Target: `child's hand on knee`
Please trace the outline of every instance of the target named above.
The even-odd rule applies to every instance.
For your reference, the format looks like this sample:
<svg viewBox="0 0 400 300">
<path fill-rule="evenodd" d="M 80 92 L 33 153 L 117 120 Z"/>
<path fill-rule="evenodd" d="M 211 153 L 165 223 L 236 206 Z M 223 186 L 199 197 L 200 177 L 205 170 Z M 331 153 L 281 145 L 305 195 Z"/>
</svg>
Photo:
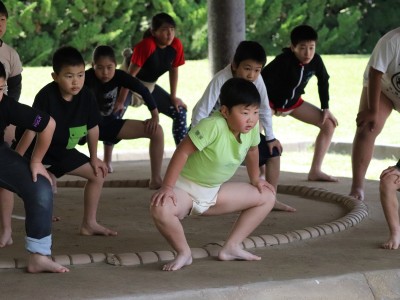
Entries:
<svg viewBox="0 0 400 300">
<path fill-rule="evenodd" d="M 172 187 L 166 186 L 162 186 L 158 191 L 154 193 L 151 199 L 151 206 L 163 206 L 166 202 L 167 201 L 172 200 L 173 203 L 176 207 L 176 196 L 174 192 Z"/>
</svg>

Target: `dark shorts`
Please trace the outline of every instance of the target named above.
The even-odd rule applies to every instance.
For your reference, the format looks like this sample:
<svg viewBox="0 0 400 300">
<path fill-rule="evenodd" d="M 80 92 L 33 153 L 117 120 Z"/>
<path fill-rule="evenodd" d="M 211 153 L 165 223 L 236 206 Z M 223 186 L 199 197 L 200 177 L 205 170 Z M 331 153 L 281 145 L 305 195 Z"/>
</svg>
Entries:
<svg viewBox="0 0 400 300">
<path fill-rule="evenodd" d="M 121 140 L 116 138 L 122 128 L 126 120 L 122 119 L 115 119 L 114 117 L 110 116 L 108 117 L 103 117 L 102 121 L 99 124 L 99 140 L 108 142 L 114 144 L 116 144 Z"/>
<path fill-rule="evenodd" d="M 44 161 L 43 159 L 43 164 L 51 166 L 46 169 L 55 175 L 58 178 L 82 166 L 90 161 L 89 157 L 75 149 L 71 149 L 66 151 L 62 154 L 62 158 L 60 160 L 59 158 L 55 159 L 50 156 L 45 156 Z"/>
<path fill-rule="evenodd" d="M 270 158 L 277 157 L 281 155 L 276 147 L 273 148 L 273 152 L 271 155 L 268 146 L 268 144 L 264 135 L 260 133 L 260 138 L 261 140 L 258 146 L 259 154 L 259 166 L 265 165 Z"/>
</svg>

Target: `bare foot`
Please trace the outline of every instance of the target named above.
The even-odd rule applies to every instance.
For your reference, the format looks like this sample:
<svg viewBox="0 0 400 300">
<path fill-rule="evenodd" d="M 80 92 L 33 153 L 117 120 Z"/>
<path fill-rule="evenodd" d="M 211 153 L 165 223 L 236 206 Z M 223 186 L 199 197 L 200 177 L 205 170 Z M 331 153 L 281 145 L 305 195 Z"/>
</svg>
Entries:
<svg viewBox="0 0 400 300">
<path fill-rule="evenodd" d="M 58 273 L 62 273 L 69 272 L 69 269 L 53 261 L 49 258 L 46 256 L 38 254 L 31 254 L 30 253 L 28 262 L 27 271 L 30 273 L 38 273 L 45 272 Z"/>
<path fill-rule="evenodd" d="M 240 260 L 252 261 L 257 260 L 261 260 L 261 257 L 255 255 L 251 253 L 240 248 L 239 246 L 235 248 L 230 248 L 226 247 L 226 243 L 223 248 L 221 250 L 218 255 L 218 258 L 223 261 Z"/>
<path fill-rule="evenodd" d="M 97 223 L 89 225 L 90 224 L 83 224 L 81 225 L 80 234 L 83 235 L 90 236 L 94 235 L 113 236 L 117 236 L 117 232 L 102 226 L 99 224 Z"/>
<path fill-rule="evenodd" d="M 297 209 L 281 202 L 277 200 L 276 200 L 275 204 L 273 208 L 273 210 L 288 212 L 293 212 L 297 211 Z"/>
<path fill-rule="evenodd" d="M 363 189 L 359 188 L 361 189 L 356 188 L 352 188 L 350 194 L 348 195 L 358 200 L 363 201 L 364 199 L 364 193 Z"/>
<path fill-rule="evenodd" d="M 327 174 L 321 171 L 317 172 L 310 172 L 308 176 L 308 181 L 319 181 L 334 182 L 338 182 L 339 180 L 337 178 Z"/>
<path fill-rule="evenodd" d="M 396 234 L 391 234 L 390 238 L 389 239 L 386 243 L 382 244 L 382 248 L 390 250 L 395 250 L 399 248 L 400 242 L 400 233 Z"/>
<path fill-rule="evenodd" d="M 111 162 L 105 162 L 108 170 L 108 173 L 113 173 L 114 172 L 113 168 L 111 164 Z"/>
<path fill-rule="evenodd" d="M 0 248 L 1 248 L 12 245 L 13 244 L 12 235 L 12 231 L 11 229 L 9 230 L 3 230 L 0 235 Z"/>
<path fill-rule="evenodd" d="M 162 184 L 162 178 L 160 177 L 156 179 L 151 179 L 149 183 L 149 189 L 152 190 L 156 190 L 160 188 Z"/>
<path fill-rule="evenodd" d="M 180 269 L 183 267 L 191 264 L 193 260 L 191 254 L 191 253 L 187 254 L 178 254 L 174 260 L 164 265 L 162 269 L 164 271 L 175 271 Z"/>
</svg>

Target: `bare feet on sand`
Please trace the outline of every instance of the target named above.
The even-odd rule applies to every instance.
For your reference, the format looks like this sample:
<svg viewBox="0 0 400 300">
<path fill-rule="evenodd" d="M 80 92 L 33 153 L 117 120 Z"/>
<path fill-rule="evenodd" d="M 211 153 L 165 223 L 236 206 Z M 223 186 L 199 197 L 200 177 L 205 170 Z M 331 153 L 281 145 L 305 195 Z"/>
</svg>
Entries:
<svg viewBox="0 0 400 300">
<path fill-rule="evenodd" d="M 69 269 L 53 261 L 48 257 L 43 255 L 37 254 L 31 254 L 30 253 L 28 262 L 27 271 L 30 273 L 38 273 L 45 272 L 58 273 L 62 273 L 69 272 Z"/>
<path fill-rule="evenodd" d="M 1 248 L 12 245 L 13 243 L 12 237 L 12 233 L 11 229 L 9 230 L 4 230 L 0 231 L 0 248 Z"/>
<path fill-rule="evenodd" d="M 191 264 L 193 260 L 190 252 L 187 254 L 178 254 L 174 260 L 164 265 L 162 269 L 164 271 L 175 271 L 180 269 L 183 267 Z"/>
<path fill-rule="evenodd" d="M 117 232 L 102 226 L 99 224 L 97 223 L 89 225 L 90 224 L 82 224 L 80 230 L 80 234 L 83 235 L 91 236 L 94 235 L 113 236 L 117 236 Z"/>
<path fill-rule="evenodd" d="M 114 172 L 111 162 L 108 162 L 104 161 L 105 165 L 106 164 L 108 171 L 108 173 L 113 173 Z"/>
<path fill-rule="evenodd" d="M 280 211 L 289 212 L 293 212 L 297 211 L 297 209 L 281 202 L 277 200 L 276 199 L 275 206 L 274 204 L 273 210 Z"/>
<path fill-rule="evenodd" d="M 242 249 L 238 246 L 233 248 L 228 247 L 227 248 L 226 243 L 223 248 L 221 250 L 218 255 L 218 258 L 223 261 L 240 260 L 252 261 L 256 261 L 261 260 L 261 257 L 255 255 L 249 252 Z"/>
<path fill-rule="evenodd" d="M 386 243 L 382 244 L 382 248 L 390 250 L 395 250 L 399 248 L 400 242 L 400 231 L 399 233 L 391 234 L 390 238 L 389 239 Z"/>
<path fill-rule="evenodd" d="M 160 188 L 162 184 L 162 178 L 160 177 L 155 179 L 150 179 L 149 184 L 149 189 L 152 190 L 156 190 Z"/>
<path fill-rule="evenodd" d="M 363 189 L 352 188 L 350 194 L 348 195 L 358 200 L 363 201 L 364 199 L 364 193 Z"/>
<path fill-rule="evenodd" d="M 317 181 L 334 182 L 338 182 L 339 180 L 337 178 L 327 174 L 321 171 L 319 172 L 310 172 L 308 176 L 308 181 Z"/>
</svg>

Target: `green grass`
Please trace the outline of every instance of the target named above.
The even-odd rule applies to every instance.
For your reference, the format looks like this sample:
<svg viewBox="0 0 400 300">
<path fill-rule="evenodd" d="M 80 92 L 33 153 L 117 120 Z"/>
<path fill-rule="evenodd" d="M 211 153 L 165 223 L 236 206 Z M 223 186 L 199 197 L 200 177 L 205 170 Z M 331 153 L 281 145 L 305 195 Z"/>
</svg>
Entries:
<svg viewBox="0 0 400 300">
<path fill-rule="evenodd" d="M 327 55 L 323 58 L 330 76 L 330 109 L 338 120 L 339 124 L 334 134 L 333 141 L 340 142 L 352 142 L 356 128 L 355 122 L 362 85 L 362 77 L 369 55 Z M 180 68 L 178 90 L 178 96 L 184 100 L 188 106 L 188 124 L 190 123 L 191 111 L 195 104 L 201 96 L 211 78 L 208 60 L 201 60 L 197 61 L 188 61 Z M 283 143 L 298 141 L 314 141 L 319 129 L 315 127 L 300 122 L 290 117 L 274 117 L 273 120 L 275 136 Z M 21 102 L 31 104 L 37 92 L 46 84 L 51 81 L 51 67 L 25 67 L 23 73 L 23 87 Z M 312 149 L 309 151 L 300 153 L 296 152 L 286 152 L 282 158 L 282 170 L 301 172 L 308 172 L 312 157 Z M 324 163 L 324 171 L 338 176 L 351 177 L 351 168 L 350 157 L 346 155 L 328 154 Z M 377 144 L 397 144 L 399 138 L 388 128 L 400 128 L 400 118 L 390 116 L 383 131 L 377 140 Z M 148 149 L 148 142 L 145 138 L 132 141 L 122 141 L 115 147 L 116 151 L 127 151 L 131 149 Z M 394 163 L 394 160 L 373 160 L 367 174 L 367 178 L 377 179 L 382 169 Z M 160 122 L 163 127 L 165 135 L 165 147 L 171 149 L 175 148 L 171 132 L 172 124 L 171 119 L 161 114 Z M 303 99 L 320 107 L 316 81 L 314 77 L 308 85 Z M 148 110 L 143 106 L 139 108 L 129 108 L 125 116 L 127 118 L 144 120 L 150 116 Z M 168 75 L 166 74 L 159 79 L 158 83 L 168 91 L 169 89 Z M 102 153 L 102 147 L 99 143 L 99 154 Z M 273 58 L 268 57 L 268 62 Z M 392 115 L 397 115 L 396 111 Z"/>
</svg>

